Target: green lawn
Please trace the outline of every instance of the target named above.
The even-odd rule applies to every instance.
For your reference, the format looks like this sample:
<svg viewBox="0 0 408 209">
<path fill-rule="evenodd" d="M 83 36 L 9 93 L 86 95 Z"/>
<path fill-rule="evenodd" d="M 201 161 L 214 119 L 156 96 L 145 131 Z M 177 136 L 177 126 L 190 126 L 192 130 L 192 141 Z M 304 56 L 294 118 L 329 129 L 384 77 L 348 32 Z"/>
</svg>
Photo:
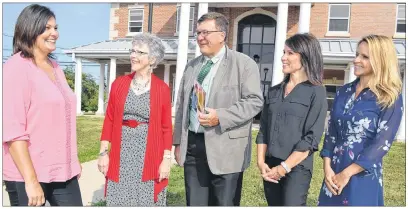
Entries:
<svg viewBox="0 0 408 209">
<path fill-rule="evenodd" d="M 406 143 L 394 143 L 390 151 L 384 160 L 384 175 L 385 197 L 385 206 L 406 206 L 405 189 L 406 176 L 405 167 L 405 155 Z M 99 151 L 99 140 L 103 118 L 85 117 L 78 117 L 78 145 L 80 162 L 84 162 L 95 159 Z M 251 167 L 245 171 L 241 203 L 242 206 L 266 206 L 266 201 L 264 197 L 262 181 L 256 166 L 256 146 L 254 142 L 253 147 Z M 168 202 L 169 206 L 185 206 L 185 198 L 183 169 L 175 165 L 172 169 L 168 191 Z M 323 178 L 322 161 L 315 152 L 315 163 L 312 182 L 309 193 L 307 205 L 312 206 L 316 205 L 319 192 Z M 252 133 L 255 139 L 256 132 Z M 96 203 L 100 205 L 101 203 Z"/>
<path fill-rule="evenodd" d="M 82 117 L 77 117 L 77 134 L 79 159 L 81 163 L 96 159 L 99 153 L 100 145 L 100 139 L 103 121 L 103 117 L 80 116 Z"/>
</svg>

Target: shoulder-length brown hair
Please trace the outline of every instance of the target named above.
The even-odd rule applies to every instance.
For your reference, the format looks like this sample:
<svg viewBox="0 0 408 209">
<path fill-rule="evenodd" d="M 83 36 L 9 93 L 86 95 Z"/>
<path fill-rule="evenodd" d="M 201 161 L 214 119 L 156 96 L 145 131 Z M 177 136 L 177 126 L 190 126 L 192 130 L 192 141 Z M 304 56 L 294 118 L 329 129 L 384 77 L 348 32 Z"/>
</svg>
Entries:
<svg viewBox="0 0 408 209">
<path fill-rule="evenodd" d="M 324 69 L 322 52 L 320 44 L 316 37 L 309 33 L 304 33 L 302 34 L 296 34 L 289 38 L 285 41 L 285 45 L 295 52 L 300 54 L 302 67 L 303 67 L 310 82 L 315 85 L 322 85 L 323 77 L 323 69 Z M 289 74 L 285 76 L 286 80 L 289 76 Z"/>
<path fill-rule="evenodd" d="M 20 52 L 24 58 L 34 58 L 33 50 L 33 46 L 38 36 L 42 34 L 46 30 L 46 26 L 48 21 L 51 17 L 55 18 L 55 14 L 47 7 L 36 4 L 32 4 L 23 9 L 19 16 L 15 27 L 13 41 L 13 54 Z M 54 56 L 50 53 L 47 57 L 54 58 Z"/>
</svg>

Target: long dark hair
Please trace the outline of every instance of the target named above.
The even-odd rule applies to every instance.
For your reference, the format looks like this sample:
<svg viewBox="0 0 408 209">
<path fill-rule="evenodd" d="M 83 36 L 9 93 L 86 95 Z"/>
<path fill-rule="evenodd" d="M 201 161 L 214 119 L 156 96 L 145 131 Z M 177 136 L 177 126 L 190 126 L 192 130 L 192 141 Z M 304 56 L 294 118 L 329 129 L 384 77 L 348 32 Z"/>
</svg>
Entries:
<svg viewBox="0 0 408 209">
<path fill-rule="evenodd" d="M 46 30 L 46 26 L 48 21 L 51 17 L 55 18 L 55 14 L 47 7 L 36 4 L 32 4 L 23 9 L 19 16 L 15 27 L 13 41 L 13 54 L 20 52 L 24 58 L 34 58 L 33 50 L 33 46 L 38 36 L 42 34 Z M 47 55 L 50 58 L 55 58 L 51 53 Z"/>
<path fill-rule="evenodd" d="M 301 63 L 303 67 L 310 82 L 315 85 L 322 85 L 324 65 L 323 62 L 323 57 L 321 47 L 319 41 L 311 34 L 305 33 L 303 34 L 296 34 L 285 41 L 285 45 L 295 52 L 301 54 Z M 289 75 L 286 75 L 285 80 L 287 79 Z"/>
</svg>

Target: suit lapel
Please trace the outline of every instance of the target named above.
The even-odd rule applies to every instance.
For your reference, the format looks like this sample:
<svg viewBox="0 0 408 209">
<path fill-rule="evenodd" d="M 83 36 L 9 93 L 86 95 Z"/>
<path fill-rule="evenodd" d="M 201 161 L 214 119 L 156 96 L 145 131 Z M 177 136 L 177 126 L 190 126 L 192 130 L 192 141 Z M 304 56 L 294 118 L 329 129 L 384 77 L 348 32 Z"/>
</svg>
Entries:
<svg viewBox="0 0 408 209">
<path fill-rule="evenodd" d="M 194 67 L 193 65 L 193 70 L 186 83 L 185 86 L 187 86 L 187 91 L 186 91 L 188 98 L 190 94 L 191 95 L 192 88 L 195 80 L 196 80 L 199 73 L 203 64 L 202 59 L 203 61 L 203 55 L 200 55 L 199 60 Z"/>
<path fill-rule="evenodd" d="M 208 102 L 211 102 L 214 95 L 217 90 L 222 83 L 223 80 L 228 68 L 229 58 L 230 55 L 228 54 L 230 53 L 228 48 L 226 48 L 225 54 L 221 61 L 221 62 L 214 77 L 213 82 L 210 88 L 211 88 Z"/>
</svg>

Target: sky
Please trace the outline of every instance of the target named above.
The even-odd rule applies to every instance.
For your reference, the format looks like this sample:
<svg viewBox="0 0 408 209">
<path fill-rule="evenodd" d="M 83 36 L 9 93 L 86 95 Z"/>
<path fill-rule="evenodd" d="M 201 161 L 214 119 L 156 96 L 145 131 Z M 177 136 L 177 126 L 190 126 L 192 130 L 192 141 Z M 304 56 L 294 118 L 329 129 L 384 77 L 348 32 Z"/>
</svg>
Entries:
<svg viewBox="0 0 408 209">
<path fill-rule="evenodd" d="M 109 39 L 109 29 L 110 7 L 109 3 L 45 3 L 40 5 L 49 7 L 55 13 L 59 32 L 59 38 L 57 42 L 57 48 L 54 52 L 59 62 L 73 61 L 71 57 L 64 54 L 61 48 L 67 49 L 96 42 L 107 40 Z M 31 4 L 23 3 L 3 3 L 2 13 L 3 25 L 2 23 L 3 53 L 3 60 L 8 58 L 12 52 L 12 43 L 15 24 L 19 15 L 24 8 Z M 99 65 L 93 63 L 94 66 L 83 66 L 83 72 L 91 74 L 97 80 L 99 80 Z"/>
</svg>

